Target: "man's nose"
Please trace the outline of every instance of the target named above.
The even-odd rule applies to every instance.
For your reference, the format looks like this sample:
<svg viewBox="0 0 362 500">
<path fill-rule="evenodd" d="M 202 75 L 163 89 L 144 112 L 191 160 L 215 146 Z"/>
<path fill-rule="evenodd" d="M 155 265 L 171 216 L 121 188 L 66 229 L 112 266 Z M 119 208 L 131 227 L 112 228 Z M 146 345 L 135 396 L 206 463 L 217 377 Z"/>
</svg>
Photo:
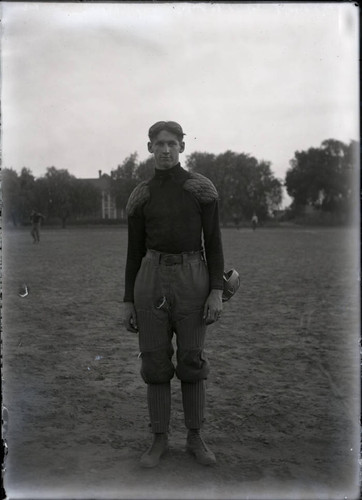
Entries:
<svg viewBox="0 0 362 500">
<path fill-rule="evenodd" d="M 163 152 L 165 153 L 169 153 L 170 149 L 169 145 L 168 144 L 164 144 L 163 147 Z"/>
</svg>

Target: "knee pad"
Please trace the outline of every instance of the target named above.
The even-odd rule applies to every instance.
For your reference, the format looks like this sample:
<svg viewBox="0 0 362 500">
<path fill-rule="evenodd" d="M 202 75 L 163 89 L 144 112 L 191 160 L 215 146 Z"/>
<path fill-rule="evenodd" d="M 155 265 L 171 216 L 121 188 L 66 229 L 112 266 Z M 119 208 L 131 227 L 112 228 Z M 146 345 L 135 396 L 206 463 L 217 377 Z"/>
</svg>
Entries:
<svg viewBox="0 0 362 500">
<path fill-rule="evenodd" d="M 195 382 L 206 379 L 209 373 L 209 363 L 203 351 L 199 349 L 195 349 L 179 352 L 177 352 L 177 359 L 178 363 L 177 365 L 176 372 L 177 376 L 181 381 L 190 383 Z"/>
<path fill-rule="evenodd" d="M 145 383 L 150 384 L 156 384 L 167 383 L 173 378 L 175 370 L 171 358 L 174 350 L 165 348 L 154 351 L 146 351 L 141 353 L 142 364 L 141 369 L 141 375 Z"/>
</svg>

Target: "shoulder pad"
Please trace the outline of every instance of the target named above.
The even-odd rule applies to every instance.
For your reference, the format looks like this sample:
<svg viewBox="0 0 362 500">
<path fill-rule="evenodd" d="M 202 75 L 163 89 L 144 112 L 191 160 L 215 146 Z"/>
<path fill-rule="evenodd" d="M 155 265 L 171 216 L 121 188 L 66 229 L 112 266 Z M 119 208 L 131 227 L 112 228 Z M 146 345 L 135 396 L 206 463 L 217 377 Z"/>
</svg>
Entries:
<svg viewBox="0 0 362 500">
<path fill-rule="evenodd" d="M 198 173 L 190 173 L 190 177 L 184 184 L 184 189 L 192 193 L 197 199 L 200 203 L 204 204 L 209 203 L 213 201 L 218 199 L 218 194 L 216 189 L 213 183 L 206 177 Z"/>
<path fill-rule="evenodd" d="M 150 195 L 149 189 L 147 181 L 143 181 L 135 187 L 130 196 L 127 203 L 126 210 L 127 215 L 130 216 L 134 214 L 135 210 L 145 202 L 147 201 Z"/>
</svg>

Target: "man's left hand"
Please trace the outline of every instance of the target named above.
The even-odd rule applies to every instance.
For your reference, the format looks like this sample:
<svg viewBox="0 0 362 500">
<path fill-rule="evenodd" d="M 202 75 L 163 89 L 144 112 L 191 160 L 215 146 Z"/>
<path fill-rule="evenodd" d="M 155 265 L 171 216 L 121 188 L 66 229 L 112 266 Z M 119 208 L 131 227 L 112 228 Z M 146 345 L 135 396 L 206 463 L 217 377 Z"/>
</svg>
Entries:
<svg viewBox="0 0 362 500">
<path fill-rule="evenodd" d="M 204 309 L 204 313 L 203 317 L 207 325 L 216 322 L 220 318 L 223 307 L 222 302 L 222 290 L 212 289 L 205 303 Z"/>
</svg>

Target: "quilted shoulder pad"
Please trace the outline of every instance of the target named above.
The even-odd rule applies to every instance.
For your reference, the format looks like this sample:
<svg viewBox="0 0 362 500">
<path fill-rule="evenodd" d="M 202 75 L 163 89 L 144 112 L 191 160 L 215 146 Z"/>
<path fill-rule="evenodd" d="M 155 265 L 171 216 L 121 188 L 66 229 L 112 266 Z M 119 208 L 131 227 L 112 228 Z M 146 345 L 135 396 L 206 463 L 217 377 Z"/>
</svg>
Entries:
<svg viewBox="0 0 362 500">
<path fill-rule="evenodd" d="M 209 203 L 213 201 L 218 199 L 218 194 L 216 189 L 213 183 L 206 177 L 198 173 L 190 173 L 190 177 L 184 184 L 184 189 L 192 193 L 197 199 L 200 203 L 204 204 Z"/>
<path fill-rule="evenodd" d="M 127 203 L 126 208 L 126 212 L 128 216 L 133 215 L 137 207 L 141 206 L 145 202 L 149 199 L 150 194 L 148 185 L 147 181 L 143 181 L 135 187 L 130 196 Z"/>
</svg>

